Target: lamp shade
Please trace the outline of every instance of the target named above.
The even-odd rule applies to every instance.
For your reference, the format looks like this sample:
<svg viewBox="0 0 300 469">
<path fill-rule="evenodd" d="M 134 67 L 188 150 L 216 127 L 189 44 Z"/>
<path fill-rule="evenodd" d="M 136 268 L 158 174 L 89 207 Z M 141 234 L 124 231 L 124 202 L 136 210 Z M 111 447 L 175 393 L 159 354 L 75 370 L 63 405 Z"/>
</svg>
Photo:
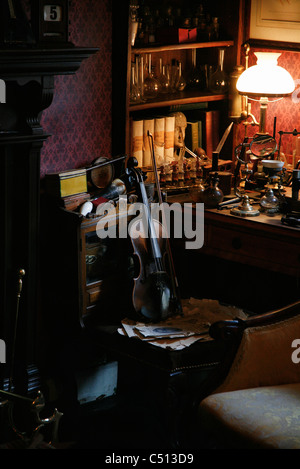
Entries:
<svg viewBox="0 0 300 469">
<path fill-rule="evenodd" d="M 251 97 L 280 97 L 289 96 L 294 91 L 295 87 L 294 81 L 290 74 L 282 67 L 277 64 L 277 60 L 281 53 L 261 52 L 255 52 L 257 59 L 257 64 L 246 69 L 240 76 L 237 82 L 236 86 L 239 93 Z"/>
</svg>

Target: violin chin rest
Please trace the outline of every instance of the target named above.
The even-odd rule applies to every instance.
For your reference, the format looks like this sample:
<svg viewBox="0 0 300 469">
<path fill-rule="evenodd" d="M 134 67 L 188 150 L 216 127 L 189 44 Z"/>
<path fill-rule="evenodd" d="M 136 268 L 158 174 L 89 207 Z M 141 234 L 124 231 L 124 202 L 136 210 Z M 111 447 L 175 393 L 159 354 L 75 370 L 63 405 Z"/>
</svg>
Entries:
<svg viewBox="0 0 300 469">
<path fill-rule="evenodd" d="M 158 271 L 150 274 L 144 282 L 135 288 L 135 309 L 148 319 L 154 322 L 157 322 L 165 319 L 171 315 L 171 302 L 172 294 L 170 278 L 166 272 L 162 271 Z"/>
</svg>

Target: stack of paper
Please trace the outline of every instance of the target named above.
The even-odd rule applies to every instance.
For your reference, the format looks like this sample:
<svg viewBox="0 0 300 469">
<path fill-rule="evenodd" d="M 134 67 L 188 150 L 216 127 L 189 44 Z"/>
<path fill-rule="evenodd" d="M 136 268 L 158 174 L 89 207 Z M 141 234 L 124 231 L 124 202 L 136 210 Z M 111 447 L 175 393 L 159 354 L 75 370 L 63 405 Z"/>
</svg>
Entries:
<svg viewBox="0 0 300 469">
<path fill-rule="evenodd" d="M 210 324 L 216 321 L 238 318 L 246 319 L 246 314 L 241 310 L 234 307 L 221 305 L 217 300 L 196 299 L 182 300 L 183 316 L 175 316 L 156 324 L 147 324 L 140 322 L 136 322 L 127 318 L 122 320 L 122 327 L 118 329 L 118 332 L 131 338 L 136 338 L 166 349 L 179 350 L 189 346 L 199 340 L 211 340 L 208 332 Z"/>
</svg>

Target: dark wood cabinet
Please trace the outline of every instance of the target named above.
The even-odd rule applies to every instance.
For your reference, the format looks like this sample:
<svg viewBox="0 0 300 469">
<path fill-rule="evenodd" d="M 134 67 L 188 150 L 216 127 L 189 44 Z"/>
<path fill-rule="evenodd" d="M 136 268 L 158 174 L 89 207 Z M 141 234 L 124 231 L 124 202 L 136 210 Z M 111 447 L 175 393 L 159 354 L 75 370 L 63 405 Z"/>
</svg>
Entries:
<svg viewBox="0 0 300 469">
<path fill-rule="evenodd" d="M 130 313 L 132 308 L 131 298 L 133 285 L 132 280 L 134 272 L 134 265 L 132 257 L 132 250 L 130 238 L 108 237 L 101 239 L 97 234 L 97 228 L 100 218 L 96 216 L 91 218 L 85 217 L 74 211 L 69 211 L 50 203 L 44 211 L 42 218 L 42 229 L 46 236 L 47 242 L 42 246 L 43 260 L 43 308 L 54 327 L 63 330 L 77 330 L 87 322 L 104 323 L 116 323 Z M 114 221 L 117 225 L 118 218 Z"/>
<path fill-rule="evenodd" d="M 80 66 L 81 62 L 97 50 L 85 48 L 54 48 L 43 50 L 37 46 L 32 48 L 12 48 L 1 50 L 0 57 L 1 78 L 6 84 L 6 103 L 2 103 L 0 109 L 0 181 L 3 216 L 1 227 L 1 295 L 0 336 L 7 344 L 7 366 L 2 368 L 2 378 L 5 380 L 10 372 L 17 304 L 16 290 L 19 270 L 24 269 L 23 287 L 19 307 L 15 362 L 16 366 L 15 374 L 19 392 L 25 394 L 29 388 L 27 369 L 38 362 L 38 340 L 40 267 L 40 152 L 44 142 L 49 136 L 43 130 L 40 121 L 43 110 L 50 106 L 54 92 L 54 76 L 75 73 Z"/>
</svg>

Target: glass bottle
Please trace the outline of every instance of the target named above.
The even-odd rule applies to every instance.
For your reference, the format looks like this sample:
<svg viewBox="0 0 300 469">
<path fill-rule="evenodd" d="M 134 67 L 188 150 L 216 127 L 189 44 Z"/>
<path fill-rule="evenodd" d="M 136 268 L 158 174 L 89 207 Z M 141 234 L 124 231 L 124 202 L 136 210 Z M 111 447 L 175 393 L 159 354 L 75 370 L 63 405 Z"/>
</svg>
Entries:
<svg viewBox="0 0 300 469">
<path fill-rule="evenodd" d="M 174 163 L 173 165 L 172 174 L 172 185 L 174 186 L 178 186 L 178 179 L 179 173 L 178 168 L 178 164 Z"/>
<path fill-rule="evenodd" d="M 261 198 L 260 203 L 261 206 L 265 212 L 270 214 L 273 213 L 277 212 L 279 207 L 279 201 L 277 197 L 275 196 L 272 188 L 268 187 L 266 192 L 264 196 Z"/>
<path fill-rule="evenodd" d="M 203 74 L 197 66 L 197 54 L 196 56 L 197 51 L 196 49 L 192 49 L 192 67 L 188 76 L 187 83 L 188 87 L 193 88 L 202 89 L 204 86 Z"/>
<path fill-rule="evenodd" d="M 224 58 L 225 50 L 223 49 L 219 49 L 218 52 L 218 65 L 216 71 L 212 73 L 209 79 L 209 90 L 213 93 L 217 94 L 221 93 L 222 94 L 227 92 L 229 87 L 229 81 L 227 75 L 224 70 Z"/>
<path fill-rule="evenodd" d="M 196 158 L 193 158 L 191 162 L 190 169 L 190 176 L 191 184 L 195 184 L 196 180 Z"/>
<path fill-rule="evenodd" d="M 213 41 L 218 41 L 219 39 L 219 26 L 218 17 L 213 17 L 211 27 L 211 35 L 210 40 Z"/>
<path fill-rule="evenodd" d="M 203 196 L 206 189 L 205 188 L 201 180 L 196 183 L 196 184 L 191 186 L 189 189 L 189 194 L 193 202 L 197 203 L 198 202 L 202 202 L 204 201 Z"/>
<path fill-rule="evenodd" d="M 166 184 L 167 186 L 171 186 L 172 184 L 172 175 L 171 164 L 170 166 L 169 164 L 165 166 L 166 176 Z"/>
<path fill-rule="evenodd" d="M 130 102 L 138 102 L 141 100 L 141 96 L 138 84 L 137 85 L 136 74 L 136 67 L 134 63 L 131 67 L 131 76 L 130 95 Z"/>
<path fill-rule="evenodd" d="M 162 60 L 161 57 L 159 62 L 160 64 L 160 72 L 159 76 L 160 88 L 160 93 L 163 94 L 168 94 L 170 91 L 170 82 L 166 72 L 166 68 L 165 65 L 162 64 Z"/>
<path fill-rule="evenodd" d="M 151 54 L 149 54 L 148 63 L 148 75 L 144 80 L 143 95 L 144 99 L 151 99 L 156 98 L 158 94 L 160 89 L 159 82 L 155 77 L 152 69 L 151 60 Z"/>
<path fill-rule="evenodd" d="M 185 182 L 184 177 L 184 169 L 183 164 L 181 161 L 178 165 L 178 185 L 179 187 L 183 187 Z"/>
<path fill-rule="evenodd" d="M 186 85 L 186 81 L 182 73 L 182 64 L 180 61 L 178 64 L 178 74 L 176 86 L 177 91 L 182 91 L 185 89 Z"/>
<path fill-rule="evenodd" d="M 172 58 L 171 67 L 169 67 L 170 75 L 170 86 L 171 90 L 173 93 L 177 91 L 178 73 L 178 65 L 176 60 Z"/>
<path fill-rule="evenodd" d="M 160 169 L 160 185 L 161 187 L 165 187 L 166 183 L 166 172 L 164 166 L 162 165 Z"/>
<path fill-rule="evenodd" d="M 212 175 L 210 179 L 210 183 L 209 187 L 207 187 L 203 193 L 203 201 L 206 207 L 210 208 L 214 208 L 218 206 L 218 204 L 222 202 L 224 195 L 222 191 L 218 186 L 219 181 L 218 174 L 217 172 Z"/>
</svg>

